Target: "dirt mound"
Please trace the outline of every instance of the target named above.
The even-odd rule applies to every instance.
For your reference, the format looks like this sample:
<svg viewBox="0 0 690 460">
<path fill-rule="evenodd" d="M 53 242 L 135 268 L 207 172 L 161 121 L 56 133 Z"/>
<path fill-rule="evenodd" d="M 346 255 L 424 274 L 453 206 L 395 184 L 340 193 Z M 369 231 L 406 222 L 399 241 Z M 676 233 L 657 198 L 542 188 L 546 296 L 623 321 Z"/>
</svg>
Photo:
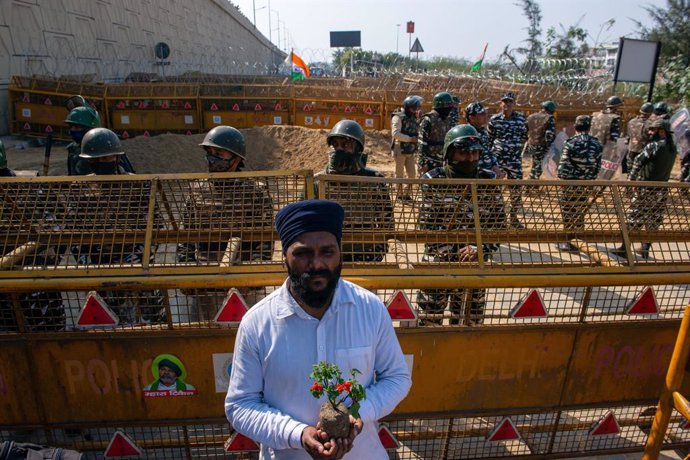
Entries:
<svg viewBox="0 0 690 460">
<path fill-rule="evenodd" d="M 247 146 L 247 170 L 308 169 L 319 171 L 325 167 L 327 160 L 326 130 L 305 128 L 296 126 L 266 126 L 241 130 L 245 138 Z M 207 171 L 203 150 L 198 146 L 203 140 L 204 134 L 191 135 L 163 134 L 158 136 L 148 137 L 140 136 L 122 141 L 123 147 L 138 173 L 166 173 L 203 172 Z M 390 176 L 394 170 L 394 163 L 390 153 L 390 131 L 367 131 L 366 138 L 365 151 L 369 153 L 368 165 L 378 169 Z M 5 140 L 8 153 L 9 168 L 24 170 L 42 170 L 44 155 L 43 147 L 28 148 L 25 143 L 15 139 Z M 67 174 L 66 163 L 66 149 L 57 145 L 53 147 L 49 175 L 63 175 Z M 24 147 L 17 150 L 16 146 Z"/>
</svg>

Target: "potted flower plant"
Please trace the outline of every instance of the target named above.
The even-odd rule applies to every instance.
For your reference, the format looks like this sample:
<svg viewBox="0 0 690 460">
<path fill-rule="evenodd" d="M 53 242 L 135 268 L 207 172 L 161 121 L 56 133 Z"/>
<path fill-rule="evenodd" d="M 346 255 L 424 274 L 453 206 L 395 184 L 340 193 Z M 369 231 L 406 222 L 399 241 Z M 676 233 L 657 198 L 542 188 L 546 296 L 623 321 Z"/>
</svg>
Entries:
<svg viewBox="0 0 690 460">
<path fill-rule="evenodd" d="M 357 419 L 359 415 L 360 401 L 365 399 L 365 389 L 354 377 L 362 372 L 356 369 L 350 369 L 350 380 L 344 380 L 337 365 L 322 361 L 314 366 L 310 377 L 313 381 L 310 390 L 311 394 L 317 399 L 326 394 L 327 401 L 322 404 L 320 411 L 320 427 L 332 438 L 348 437 L 350 429 L 350 415 Z"/>
</svg>

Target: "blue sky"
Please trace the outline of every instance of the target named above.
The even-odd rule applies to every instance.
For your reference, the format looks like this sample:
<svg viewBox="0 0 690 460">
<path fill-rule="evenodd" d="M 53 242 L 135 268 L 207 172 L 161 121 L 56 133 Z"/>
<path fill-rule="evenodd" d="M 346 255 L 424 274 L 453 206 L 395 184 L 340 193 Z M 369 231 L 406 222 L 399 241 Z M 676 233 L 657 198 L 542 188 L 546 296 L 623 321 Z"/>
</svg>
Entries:
<svg viewBox="0 0 690 460">
<path fill-rule="evenodd" d="M 418 37 L 425 51 L 420 57 L 444 56 L 463 57 L 473 61 L 481 52 L 484 43 L 488 42 L 487 59 L 495 59 L 506 46 L 519 47 L 526 36 L 527 20 L 513 0 L 320 0 L 232 0 L 249 19 L 253 20 L 253 5 L 256 9 L 256 26 L 264 35 L 269 36 L 268 15 L 270 1 L 272 40 L 284 49 L 287 37 L 288 48 L 292 47 L 310 60 L 328 59 L 332 51 L 329 47 L 329 30 L 361 30 L 363 49 L 384 52 L 398 51 L 402 55 L 408 51 L 409 36 L 404 25 L 411 20 L 416 23 L 412 41 Z M 558 28 L 560 23 L 567 27 L 578 22 L 590 33 L 589 44 L 617 42 L 620 36 L 637 37 L 635 19 L 649 25 L 649 17 L 643 7 L 648 3 L 635 0 L 541 0 L 543 35 L 550 26 Z M 617 19 L 614 26 L 608 30 L 602 29 L 602 25 L 611 18 Z"/>
</svg>

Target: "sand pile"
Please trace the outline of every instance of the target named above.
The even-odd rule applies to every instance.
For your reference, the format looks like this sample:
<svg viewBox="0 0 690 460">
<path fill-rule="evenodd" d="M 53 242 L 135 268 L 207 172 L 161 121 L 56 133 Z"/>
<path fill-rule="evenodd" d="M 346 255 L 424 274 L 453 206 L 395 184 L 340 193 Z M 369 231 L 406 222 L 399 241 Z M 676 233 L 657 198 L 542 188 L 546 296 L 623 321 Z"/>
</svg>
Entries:
<svg viewBox="0 0 690 460">
<path fill-rule="evenodd" d="M 324 168 L 327 161 L 326 131 L 295 126 L 266 126 L 241 130 L 246 139 L 248 159 L 247 170 L 310 169 L 318 172 Z M 191 135 L 163 134 L 158 136 L 148 137 L 140 136 L 122 141 L 124 149 L 138 173 L 166 173 L 203 172 L 207 171 L 203 150 L 197 145 L 203 141 L 204 134 Z M 369 166 L 379 169 L 390 176 L 394 170 L 394 163 L 390 153 L 390 131 L 367 131 L 365 151 L 369 153 Z M 16 145 L 25 146 L 25 142 L 13 138 L 5 140 L 9 167 L 14 169 L 43 171 L 44 147 L 17 149 Z M 49 175 L 63 175 L 67 173 L 66 161 L 67 155 L 64 145 L 54 145 L 51 154 Z"/>
</svg>

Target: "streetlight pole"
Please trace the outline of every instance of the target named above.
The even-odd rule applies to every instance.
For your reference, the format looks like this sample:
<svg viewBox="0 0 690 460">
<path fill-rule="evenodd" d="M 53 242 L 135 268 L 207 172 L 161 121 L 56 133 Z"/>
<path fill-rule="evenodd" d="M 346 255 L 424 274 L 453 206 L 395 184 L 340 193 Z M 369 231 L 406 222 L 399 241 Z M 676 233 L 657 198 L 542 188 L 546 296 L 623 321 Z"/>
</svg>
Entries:
<svg viewBox="0 0 690 460">
<path fill-rule="evenodd" d="M 269 15 L 268 13 L 269 25 L 269 40 L 272 44 L 272 33 L 271 14 L 271 4 L 270 0 L 268 0 L 268 9 Z"/>
<path fill-rule="evenodd" d="M 396 38 L 396 54 L 398 54 L 399 50 L 399 33 L 401 24 L 396 24 L 397 29 Z"/>
<path fill-rule="evenodd" d="M 256 27 L 256 11 L 255 0 L 252 0 L 253 10 L 253 22 L 255 29 Z"/>
</svg>

